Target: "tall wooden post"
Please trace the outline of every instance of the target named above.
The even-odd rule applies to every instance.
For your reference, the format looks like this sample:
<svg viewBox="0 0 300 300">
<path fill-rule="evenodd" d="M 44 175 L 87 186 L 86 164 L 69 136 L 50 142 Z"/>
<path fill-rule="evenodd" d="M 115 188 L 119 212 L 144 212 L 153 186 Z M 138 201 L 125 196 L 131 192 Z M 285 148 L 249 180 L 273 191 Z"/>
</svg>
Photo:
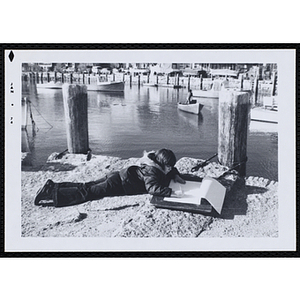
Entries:
<svg viewBox="0 0 300 300">
<path fill-rule="evenodd" d="M 276 74 L 273 70 L 272 75 L 272 87 L 271 96 L 275 96 L 276 86 Z"/>
<path fill-rule="evenodd" d="M 255 77 L 254 82 L 254 88 L 253 86 L 254 94 L 254 104 L 256 105 L 258 101 L 258 77 Z"/>
<path fill-rule="evenodd" d="M 218 158 L 220 163 L 228 167 L 232 167 L 236 164 L 244 162 L 247 160 L 247 139 L 249 127 L 249 115 L 250 109 L 249 94 L 246 92 L 224 90 L 219 93 L 219 118 L 218 141 Z M 246 162 L 236 169 L 242 177 L 246 175 Z"/>
<path fill-rule="evenodd" d="M 190 89 L 190 75 L 188 75 L 188 89 Z"/>
<path fill-rule="evenodd" d="M 201 73 L 200 78 L 200 90 L 204 89 L 203 88 L 203 77 Z"/>
<path fill-rule="evenodd" d="M 240 89 L 243 90 L 243 84 L 244 78 L 242 74 L 241 78 Z"/>
<path fill-rule="evenodd" d="M 69 153 L 79 153 L 86 154 L 89 148 L 88 131 L 88 124 L 87 101 L 87 89 L 85 85 L 77 85 L 63 84 L 63 96 L 65 116 L 66 125 L 67 133 L 67 142 Z"/>
<path fill-rule="evenodd" d="M 140 74 L 138 74 L 138 87 L 140 87 Z"/>
</svg>

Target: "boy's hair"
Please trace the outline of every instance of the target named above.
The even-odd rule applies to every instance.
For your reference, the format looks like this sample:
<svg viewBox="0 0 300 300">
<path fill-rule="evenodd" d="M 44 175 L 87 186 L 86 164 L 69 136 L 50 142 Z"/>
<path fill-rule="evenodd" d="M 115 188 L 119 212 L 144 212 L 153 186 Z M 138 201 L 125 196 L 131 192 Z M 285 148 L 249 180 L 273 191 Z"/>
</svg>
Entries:
<svg viewBox="0 0 300 300">
<path fill-rule="evenodd" d="M 176 157 L 174 153 L 171 150 L 167 149 L 162 149 L 155 152 L 155 162 L 159 164 L 162 168 L 165 168 L 166 165 L 173 167 L 176 163 Z"/>
</svg>

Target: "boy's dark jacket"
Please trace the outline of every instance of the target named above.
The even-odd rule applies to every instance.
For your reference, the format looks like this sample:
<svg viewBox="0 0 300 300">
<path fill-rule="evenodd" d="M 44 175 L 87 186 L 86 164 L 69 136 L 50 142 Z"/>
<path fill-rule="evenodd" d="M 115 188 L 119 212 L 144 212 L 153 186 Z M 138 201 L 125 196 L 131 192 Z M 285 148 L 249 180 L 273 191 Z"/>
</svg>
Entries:
<svg viewBox="0 0 300 300">
<path fill-rule="evenodd" d="M 152 195 L 163 196 L 171 196 L 172 189 L 168 187 L 171 179 L 174 179 L 176 174 L 179 175 L 178 169 L 174 168 L 166 175 L 158 164 L 148 157 L 147 152 L 143 157 L 139 162 L 139 166 L 131 166 L 127 168 L 123 169 L 119 171 L 120 176 L 125 193 L 129 195 L 134 194 L 141 194 L 148 193 Z"/>
</svg>

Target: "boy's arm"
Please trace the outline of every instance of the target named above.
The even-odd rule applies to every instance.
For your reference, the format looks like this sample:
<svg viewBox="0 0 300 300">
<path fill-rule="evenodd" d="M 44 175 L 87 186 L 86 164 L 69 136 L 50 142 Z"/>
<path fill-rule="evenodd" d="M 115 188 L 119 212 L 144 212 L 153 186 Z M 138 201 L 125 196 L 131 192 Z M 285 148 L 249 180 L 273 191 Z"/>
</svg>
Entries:
<svg viewBox="0 0 300 300">
<path fill-rule="evenodd" d="M 175 182 L 178 182 L 182 184 L 184 184 L 186 182 L 181 176 L 181 175 L 177 169 L 177 168 L 174 167 L 167 175 L 166 174 L 168 181 L 169 184 L 172 178 Z"/>
</svg>

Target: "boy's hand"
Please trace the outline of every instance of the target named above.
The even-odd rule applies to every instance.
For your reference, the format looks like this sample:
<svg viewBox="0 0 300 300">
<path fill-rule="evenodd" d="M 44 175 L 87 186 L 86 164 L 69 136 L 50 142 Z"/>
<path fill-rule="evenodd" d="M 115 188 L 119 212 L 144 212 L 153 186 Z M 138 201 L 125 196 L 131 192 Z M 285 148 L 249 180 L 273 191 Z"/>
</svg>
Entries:
<svg viewBox="0 0 300 300">
<path fill-rule="evenodd" d="M 179 183 L 184 184 L 186 183 L 186 181 L 178 175 L 176 173 L 174 180 L 174 181 Z"/>
<path fill-rule="evenodd" d="M 179 191 L 172 191 L 171 197 L 172 196 L 176 198 L 182 198 L 184 195 L 184 193 L 181 188 Z"/>
</svg>

